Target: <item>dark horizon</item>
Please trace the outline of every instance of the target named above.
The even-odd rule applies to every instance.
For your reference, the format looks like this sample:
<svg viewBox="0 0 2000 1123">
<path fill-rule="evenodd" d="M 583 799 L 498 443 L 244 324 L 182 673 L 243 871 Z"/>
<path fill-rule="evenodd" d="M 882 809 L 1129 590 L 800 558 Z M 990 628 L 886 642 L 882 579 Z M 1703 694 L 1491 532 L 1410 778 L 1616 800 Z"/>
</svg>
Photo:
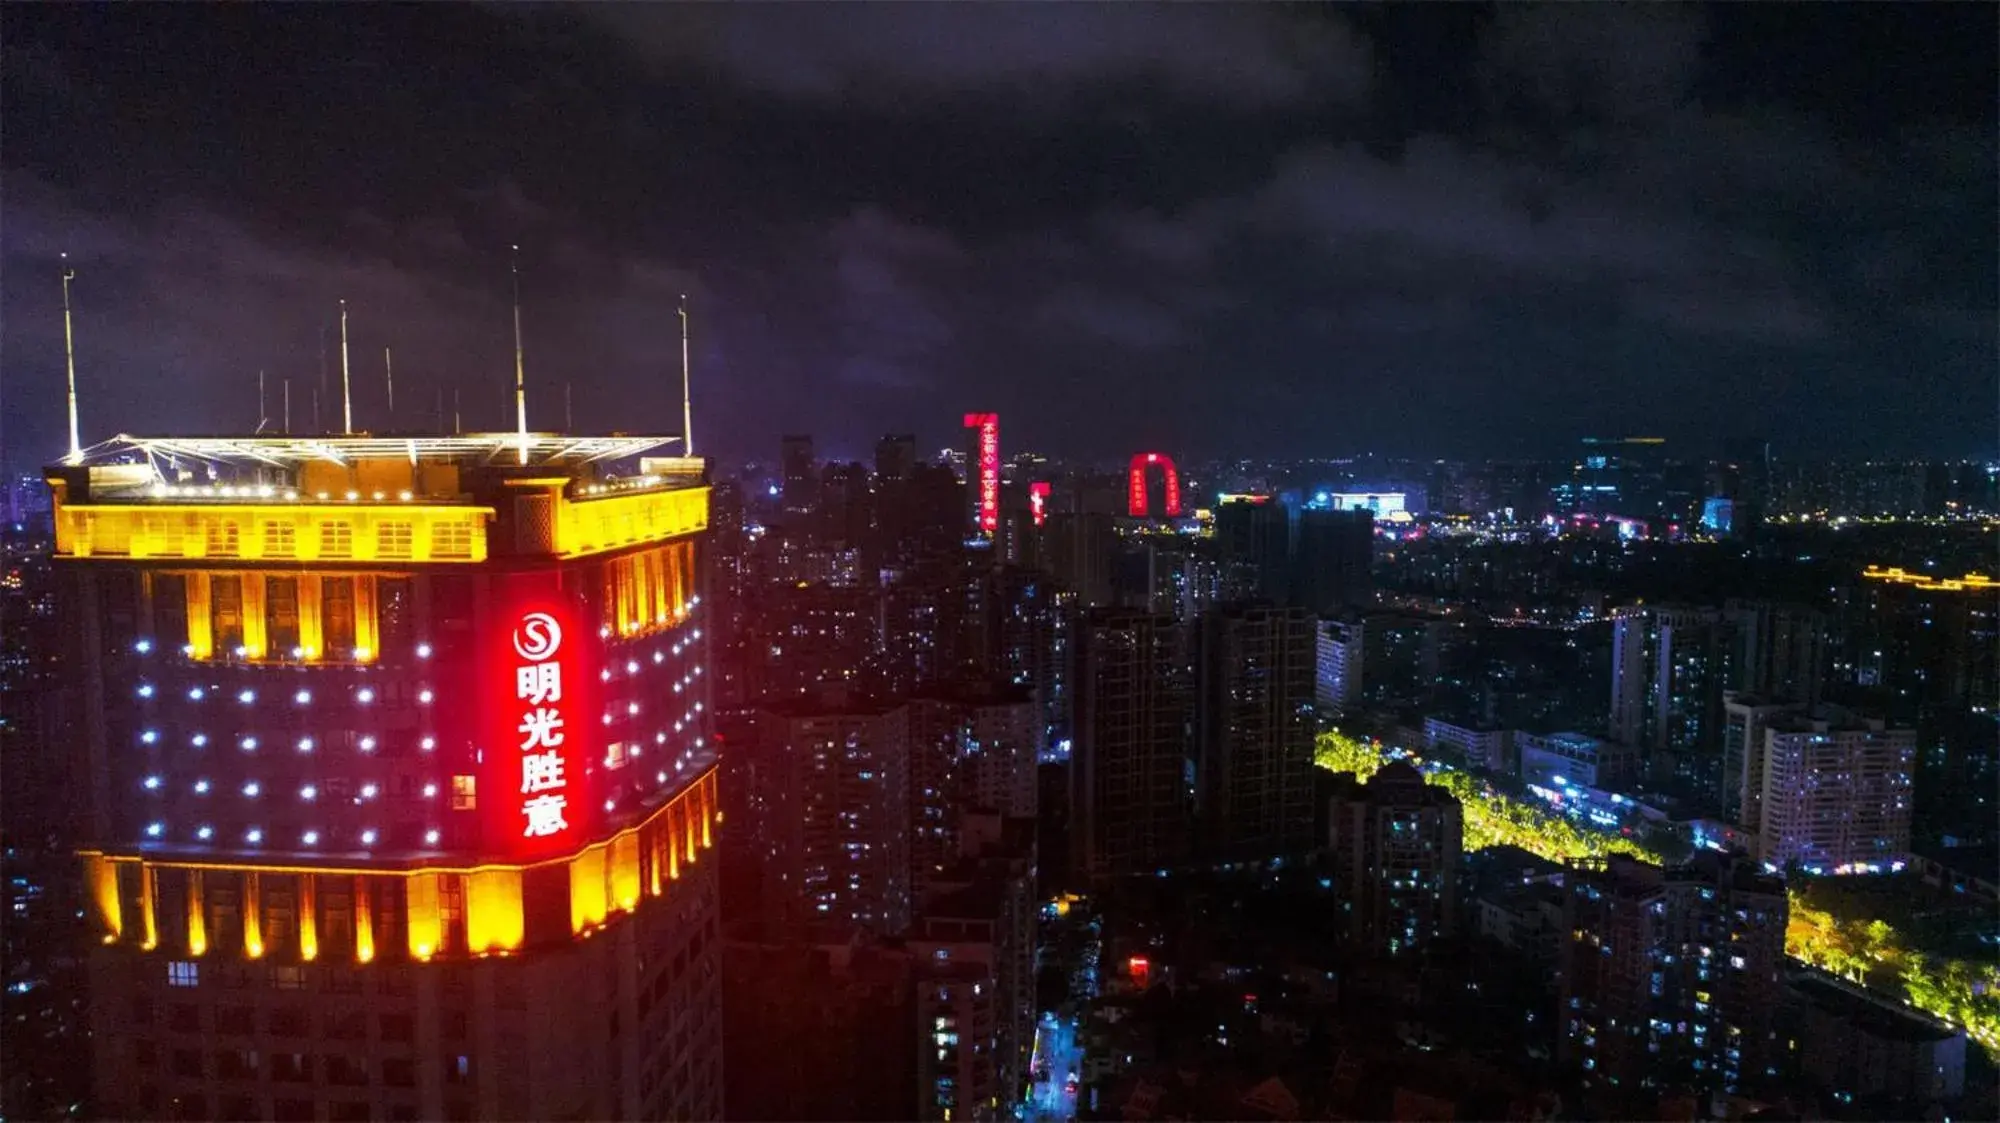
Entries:
<svg viewBox="0 0 2000 1123">
<path fill-rule="evenodd" d="M 382 348 L 395 349 L 401 426 L 429 422 L 438 385 L 458 387 L 468 429 L 494 425 L 511 386 L 506 247 L 520 242 L 532 421 L 560 419 L 569 382 L 579 429 L 678 429 L 678 294 L 693 297 L 697 442 L 703 453 L 768 459 L 781 432 L 812 431 L 827 449 L 868 449 L 881 432 L 917 432 L 924 450 L 957 443 L 964 410 L 998 410 L 1006 448 L 1088 460 L 1159 447 L 1184 460 L 1379 454 L 1470 459 L 1569 455 L 1583 435 L 1645 431 L 1692 459 L 1759 437 L 1788 459 L 1989 457 L 1995 454 L 1995 8 L 1937 5 L 1497 7 L 875 8 L 369 8 L 7 7 L 4 287 L 5 460 L 19 472 L 60 455 L 64 429 L 59 253 L 72 260 L 85 443 L 123 432 L 244 431 L 259 368 L 292 380 L 298 428 L 338 297 L 350 301 L 357 422 L 380 418 Z"/>
</svg>

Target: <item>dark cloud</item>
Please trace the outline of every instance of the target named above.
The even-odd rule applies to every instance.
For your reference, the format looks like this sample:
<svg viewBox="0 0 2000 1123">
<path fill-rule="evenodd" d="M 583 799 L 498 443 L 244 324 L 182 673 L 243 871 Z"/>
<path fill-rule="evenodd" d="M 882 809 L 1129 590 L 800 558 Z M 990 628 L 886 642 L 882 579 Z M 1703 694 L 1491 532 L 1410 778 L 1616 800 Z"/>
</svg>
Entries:
<svg viewBox="0 0 2000 1123">
<path fill-rule="evenodd" d="M 1274 6 L 1195 4 L 918 4 L 790 5 L 780 15 L 751 5 L 591 5 L 587 15 L 642 55 L 675 69 L 706 69 L 741 85 L 790 97 L 889 101 L 942 94 L 1001 94 L 1033 104 L 1083 91 L 1139 82 L 1187 98 L 1253 108 L 1313 98 L 1354 99 L 1366 91 L 1373 65 L 1366 45 L 1340 23 L 1305 20 Z"/>
<path fill-rule="evenodd" d="M 376 425 L 380 347 L 395 347 L 399 386 L 459 388 L 469 425 L 500 423 L 510 377 L 507 247 L 519 243 L 534 415 L 556 417 L 567 383 L 585 428 L 671 427 L 678 415 L 678 299 L 693 303 L 699 420 L 708 450 L 765 453 L 777 431 L 815 431 L 828 449 L 859 455 L 883 428 L 946 438 L 969 407 L 1005 412 L 1009 440 L 1063 452 L 1334 453 L 1362 446 L 1438 455 L 1557 450 L 1582 431 L 1646 428 L 1697 448 L 1754 429 L 1818 452 L 1990 452 L 1991 430 L 1961 404 L 1992 395 L 1995 351 L 1993 69 L 1991 7 L 1798 7 L 1778 33 L 1745 7 L 1637 6 L 903 5 L 301 8 L 4 7 L 5 96 L 14 113 L 1 157 L 0 368 L 14 460 L 47 456 L 60 416 L 59 252 L 75 259 L 85 430 L 248 428 L 255 371 L 317 384 L 320 336 L 339 297 L 350 300 L 363 418 Z M 1840 44 L 1863 24 L 1882 52 L 1844 57 Z M 1834 60 L 1836 86 L 1791 59 Z"/>
</svg>

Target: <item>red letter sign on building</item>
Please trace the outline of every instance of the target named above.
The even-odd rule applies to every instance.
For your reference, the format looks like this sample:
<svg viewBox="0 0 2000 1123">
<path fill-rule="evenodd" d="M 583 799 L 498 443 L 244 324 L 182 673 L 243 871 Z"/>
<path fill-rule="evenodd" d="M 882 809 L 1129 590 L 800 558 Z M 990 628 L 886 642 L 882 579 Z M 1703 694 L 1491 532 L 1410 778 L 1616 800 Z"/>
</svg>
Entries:
<svg viewBox="0 0 2000 1123">
<path fill-rule="evenodd" d="M 975 483 L 977 500 L 977 525 L 980 531 L 991 536 L 998 529 L 1000 499 L 1000 456 L 998 413 L 969 413 L 964 416 L 964 427 L 978 429 L 977 459 Z"/>
<path fill-rule="evenodd" d="M 1162 453 L 1141 453 L 1133 457 L 1130 463 L 1128 482 L 1128 514 L 1134 518 L 1148 518 L 1150 505 L 1146 480 L 1147 470 L 1156 464 L 1162 468 L 1165 487 L 1165 516 L 1178 519 L 1182 513 L 1178 473 L 1173 461 Z"/>
<path fill-rule="evenodd" d="M 585 780 L 595 716 L 586 709 L 591 687 L 582 653 L 588 641 L 566 602 L 554 597 L 522 597 L 503 618 L 496 635 L 495 672 L 487 702 L 490 718 L 480 796 L 489 806 L 491 841 L 525 860 L 561 851 L 582 833 L 591 814 Z"/>
<path fill-rule="evenodd" d="M 1032 524 L 1039 527 L 1045 524 L 1047 512 L 1047 502 L 1051 492 L 1051 484 L 1046 481 L 1037 481 L 1029 483 L 1029 498 Z"/>
</svg>

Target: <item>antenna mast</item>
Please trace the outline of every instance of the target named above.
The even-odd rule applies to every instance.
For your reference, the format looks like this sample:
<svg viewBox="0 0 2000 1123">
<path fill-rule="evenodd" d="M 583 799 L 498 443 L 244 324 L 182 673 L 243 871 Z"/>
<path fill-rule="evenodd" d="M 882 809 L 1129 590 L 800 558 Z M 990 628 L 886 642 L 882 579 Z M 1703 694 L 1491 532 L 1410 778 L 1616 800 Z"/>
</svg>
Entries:
<svg viewBox="0 0 2000 1123">
<path fill-rule="evenodd" d="M 572 392 L 573 384 L 566 381 L 564 389 L 564 410 L 565 422 L 564 429 L 565 433 L 574 433 L 572 402 Z"/>
<path fill-rule="evenodd" d="M 343 297 L 340 301 L 340 431 L 347 436 L 354 436 L 354 386 L 348 382 L 348 302 Z"/>
<path fill-rule="evenodd" d="M 268 420 L 268 416 L 265 411 L 266 396 L 265 389 L 265 371 L 260 369 L 257 377 L 258 393 L 257 422 L 256 431 L 260 433 Z"/>
<path fill-rule="evenodd" d="M 526 422 L 524 356 L 522 342 L 518 274 L 518 245 L 512 245 L 511 267 L 513 304 L 513 322 L 515 353 L 515 405 L 520 463 L 526 464 L 528 457 L 528 434 Z"/>
<path fill-rule="evenodd" d="M 452 432 L 456 435 L 462 431 L 458 388 L 454 387 L 452 391 L 452 411 L 453 425 Z"/>
<path fill-rule="evenodd" d="M 328 394 L 327 326 L 323 321 L 319 330 L 319 382 L 312 395 L 312 415 L 314 432 L 323 432 L 319 402 Z"/>
<path fill-rule="evenodd" d="M 80 447 L 70 294 L 70 283 L 76 274 L 67 265 L 67 252 L 61 255 L 63 263 L 62 283 L 63 289 L 65 340 L 67 371 L 67 399 L 69 439 L 68 463 L 75 464 L 81 461 L 81 451 Z"/>
<path fill-rule="evenodd" d="M 695 455 L 692 434 L 690 383 L 690 364 L 689 321 L 686 295 L 682 293 L 679 314 L 682 328 L 683 392 L 683 454 L 689 458 Z"/>
<path fill-rule="evenodd" d="M 390 348 L 384 347 L 385 377 L 387 391 L 387 400 L 390 419 L 388 428 L 393 432 L 394 426 L 394 408 L 393 373 Z"/>
<path fill-rule="evenodd" d="M 289 377 L 282 379 L 282 427 L 285 434 L 290 435 L 290 410 Z"/>
</svg>

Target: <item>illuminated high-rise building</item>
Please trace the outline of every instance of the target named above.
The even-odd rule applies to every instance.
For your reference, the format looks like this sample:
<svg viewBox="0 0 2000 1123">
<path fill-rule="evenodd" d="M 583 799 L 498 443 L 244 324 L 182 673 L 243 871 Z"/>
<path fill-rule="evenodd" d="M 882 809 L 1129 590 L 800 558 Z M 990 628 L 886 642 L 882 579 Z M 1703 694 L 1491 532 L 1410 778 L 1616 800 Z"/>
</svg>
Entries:
<svg viewBox="0 0 2000 1123">
<path fill-rule="evenodd" d="M 505 435 L 388 439 L 357 437 L 118 440 L 46 472 L 56 507 L 56 561 L 76 724 L 68 743 L 91 922 L 101 940 L 90 962 L 97 1095 L 106 1116 L 131 1118 L 414 1119 L 715 1117 L 721 1090 L 714 773 L 697 571 L 709 500 L 700 460 L 647 457 L 661 439 Z"/>
<path fill-rule="evenodd" d="M 1913 729 L 1894 729 L 1878 718 L 1866 718 L 1830 706 L 1813 712 L 1794 712 L 1773 716 L 1764 725 L 1758 825 L 1760 858 L 1779 868 L 1803 867 L 1817 873 L 1882 872 L 1906 860 L 1910 846 L 1916 735 Z"/>
</svg>

